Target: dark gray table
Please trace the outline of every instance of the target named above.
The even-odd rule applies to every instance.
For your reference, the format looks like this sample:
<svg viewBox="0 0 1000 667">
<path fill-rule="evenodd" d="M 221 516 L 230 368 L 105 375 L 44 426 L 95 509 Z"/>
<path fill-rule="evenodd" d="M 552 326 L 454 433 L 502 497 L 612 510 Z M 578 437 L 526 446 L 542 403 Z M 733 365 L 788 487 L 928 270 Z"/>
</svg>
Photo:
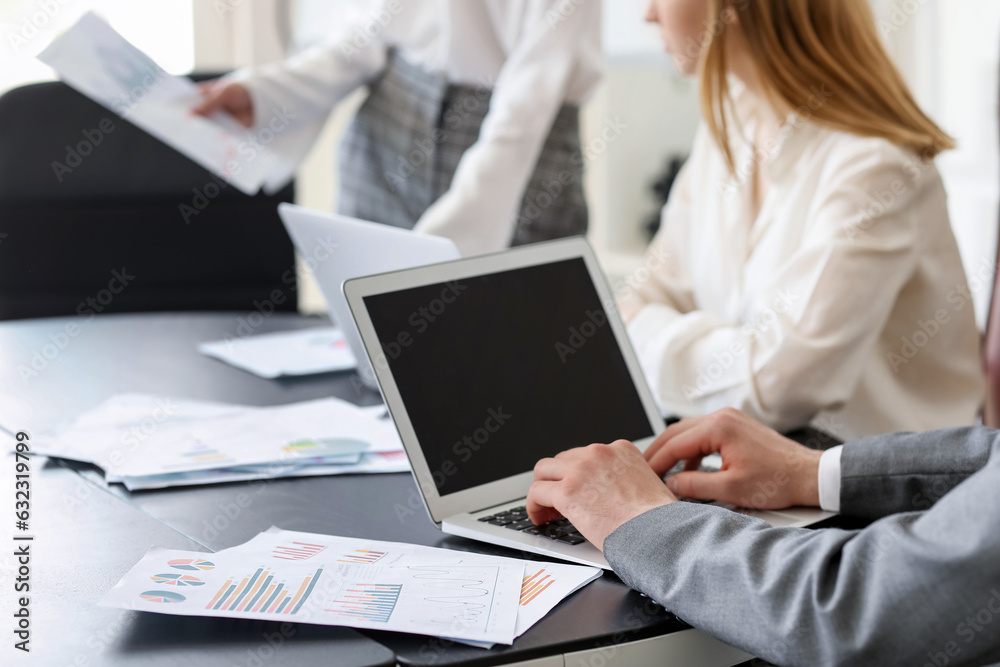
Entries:
<svg viewBox="0 0 1000 667">
<path fill-rule="evenodd" d="M 240 314 L 113 315 L 82 322 L 78 317 L 4 323 L 0 331 L 0 426 L 39 432 L 94 407 L 112 395 L 126 391 L 258 405 L 275 405 L 333 395 L 363 405 L 380 403 L 377 393 L 361 388 L 349 372 L 291 379 L 263 380 L 197 353 L 196 343 L 236 335 Z M 272 525 L 287 529 L 406 542 L 528 558 L 535 556 L 444 535 L 429 521 L 410 474 L 324 477 L 262 481 L 131 493 L 116 485 L 107 486 L 97 470 L 81 467 L 73 483 L 90 485 L 102 504 L 134 520 L 148 522 L 150 531 L 112 567 L 93 565 L 103 573 L 92 589 L 104 591 L 151 546 L 215 550 L 240 544 Z M 383 632 L 363 632 L 394 652 L 398 661 L 405 664 L 500 664 L 622 644 L 685 630 L 689 627 L 609 574 L 570 597 L 511 646 L 484 651 L 425 637 Z M 223 625 L 236 636 L 203 641 L 224 654 L 243 651 L 248 636 L 260 637 L 261 626 L 245 620 L 189 619 L 138 616 L 110 640 L 106 658 L 127 658 L 169 642 L 170 628 L 184 628 L 184 639 Z M 58 524 L 45 534 L 51 549 L 72 553 L 69 559 L 52 563 L 53 571 L 72 573 L 99 554 L 103 531 L 118 530 L 96 515 L 104 510 L 81 509 L 96 526 L 88 536 L 59 534 Z M 298 625 L 295 645 L 305 651 L 319 650 L 331 664 L 346 664 L 341 648 L 352 645 L 353 631 Z M 329 324 L 325 319 L 275 313 L 253 330 L 254 334 Z M 94 598 L 71 594 L 69 617 L 83 615 Z M 148 651 L 170 664 L 182 662 L 181 653 Z M 296 656 L 296 664 L 324 664 L 310 652 Z M 54 609 L 42 624 L 60 625 L 60 610 Z M 63 341 L 68 326 L 83 323 L 79 332 Z M 52 593 L 51 586 L 38 592 L 40 599 Z M 382 658 L 373 650 L 374 665 Z"/>
<path fill-rule="evenodd" d="M 17 534 L 33 536 L 30 546 L 29 602 L 31 633 L 28 655 L 14 649 L 8 638 L 0 650 L 1 662 L 6 665 L 12 656 L 32 665 L 75 666 L 112 664 L 151 667 L 186 664 L 203 666 L 336 664 L 360 667 L 394 665 L 394 652 L 350 629 L 330 627 L 173 616 L 98 607 L 97 602 L 152 546 L 201 551 L 202 547 L 170 527 L 105 491 L 67 465 L 35 458 L 32 473 L 32 501 L 30 531 Z M 1 607 L 5 618 L 15 610 L 11 563 L 5 558 Z M 330 646 L 336 646 L 336 660 L 331 658 Z M 9 473 L 9 461 L 5 456 L 4 474 Z"/>
</svg>

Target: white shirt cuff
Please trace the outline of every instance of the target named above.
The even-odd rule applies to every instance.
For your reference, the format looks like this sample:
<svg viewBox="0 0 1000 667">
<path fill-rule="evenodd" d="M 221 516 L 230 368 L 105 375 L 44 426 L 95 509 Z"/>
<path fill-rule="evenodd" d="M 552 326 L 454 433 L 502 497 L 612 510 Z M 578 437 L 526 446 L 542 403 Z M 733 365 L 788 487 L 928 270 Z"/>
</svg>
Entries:
<svg viewBox="0 0 1000 667">
<path fill-rule="evenodd" d="M 840 513 L 841 463 L 841 453 L 844 446 L 840 445 L 825 451 L 821 457 L 818 472 L 818 489 L 819 501 L 821 509 Z"/>
</svg>

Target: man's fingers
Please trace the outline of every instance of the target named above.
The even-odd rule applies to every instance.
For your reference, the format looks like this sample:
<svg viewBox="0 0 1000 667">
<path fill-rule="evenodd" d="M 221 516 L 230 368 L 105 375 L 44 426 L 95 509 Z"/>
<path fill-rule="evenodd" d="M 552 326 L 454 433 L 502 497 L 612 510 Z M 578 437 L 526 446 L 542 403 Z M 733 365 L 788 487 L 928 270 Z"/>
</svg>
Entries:
<svg viewBox="0 0 1000 667">
<path fill-rule="evenodd" d="M 558 482 L 552 481 L 535 481 L 531 486 L 528 493 L 526 504 L 526 509 L 531 520 L 538 525 L 557 519 L 560 515 L 559 511 L 555 509 L 556 501 L 558 494 Z"/>
<path fill-rule="evenodd" d="M 670 425 L 656 438 L 644 452 L 644 457 L 648 461 L 659 452 L 662 447 L 673 438 L 696 425 L 700 418 L 688 418 Z"/>
<path fill-rule="evenodd" d="M 704 457 L 698 456 L 685 460 L 684 471 L 696 471 L 700 468 L 703 458 Z"/>
<path fill-rule="evenodd" d="M 667 479 L 667 486 L 678 498 L 707 499 L 727 499 L 726 489 L 729 485 L 727 482 L 731 475 L 725 471 L 720 472 L 681 472 Z"/>
<path fill-rule="evenodd" d="M 665 443 L 653 456 L 646 458 L 652 468 L 660 477 L 670 470 L 678 461 L 699 458 L 717 451 L 712 438 L 712 431 L 703 421 L 698 423 L 678 434 Z"/>
<path fill-rule="evenodd" d="M 534 468 L 534 481 L 557 481 L 562 479 L 565 463 L 556 458 L 546 458 L 538 461 Z"/>
</svg>

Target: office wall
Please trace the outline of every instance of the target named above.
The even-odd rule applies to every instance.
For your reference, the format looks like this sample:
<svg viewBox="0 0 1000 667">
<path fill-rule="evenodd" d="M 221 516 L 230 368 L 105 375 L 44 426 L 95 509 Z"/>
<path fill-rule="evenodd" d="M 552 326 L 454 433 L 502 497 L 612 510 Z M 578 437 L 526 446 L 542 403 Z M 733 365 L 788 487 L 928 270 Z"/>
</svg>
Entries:
<svg viewBox="0 0 1000 667">
<path fill-rule="evenodd" d="M 998 77 L 1000 73 L 1000 3 L 995 0 L 950 0 L 938 3 L 938 14 L 925 17 L 939 28 L 939 37 L 933 57 L 925 59 L 926 73 L 919 77 L 933 82 L 933 89 L 928 91 L 927 104 L 931 104 L 935 118 L 957 139 L 958 149 L 943 155 L 938 161 L 949 196 L 949 211 L 972 287 L 982 284 L 981 277 L 995 274 L 995 252 L 997 241 L 997 211 L 1000 204 L 1000 142 L 997 135 L 998 111 Z M 978 322 L 984 329 L 991 289 L 979 286 L 974 295 Z"/>
<path fill-rule="evenodd" d="M 949 198 L 949 214 L 974 294 L 977 323 L 984 328 L 989 303 L 997 243 L 997 211 L 1000 206 L 1000 141 L 997 136 L 998 100 L 997 82 L 1000 75 L 1000 2 L 990 0 L 873 0 L 880 31 L 920 105 L 943 128 L 957 139 L 958 149 L 941 154 L 937 161 Z"/>
<path fill-rule="evenodd" d="M 1000 161 L 997 150 L 997 81 L 1000 68 L 1000 3 L 995 0 L 872 0 L 886 43 L 920 101 L 935 120 L 959 139 L 959 149 L 944 155 L 937 161 L 949 192 L 949 210 L 968 272 L 973 276 L 992 271 L 997 232 L 996 212 L 1000 202 Z M 619 274 L 635 263 L 644 243 L 639 227 L 655 209 L 648 187 L 670 153 L 685 152 L 698 119 L 693 84 L 679 77 L 660 48 L 655 29 L 641 22 L 647 0 L 605 0 L 603 39 L 608 56 L 607 80 L 584 110 L 583 136 L 585 144 L 599 138 L 609 119 L 620 118 L 627 128 L 588 163 L 586 186 L 592 214 L 592 239 L 610 272 Z M 121 32 L 172 72 L 181 73 L 193 68 L 222 69 L 277 59 L 297 36 L 299 47 L 339 26 L 354 0 L 159 0 L 153 3 L 118 0 L 69 0 L 51 14 L 40 13 L 38 0 L 0 0 L 0 91 L 31 81 L 52 79 L 53 73 L 33 57 L 59 32 L 90 8 L 102 13 Z M 333 157 L 339 132 L 360 98 L 355 96 L 334 115 L 323 137 L 300 172 L 300 202 L 318 208 L 331 209 L 336 188 Z M 989 295 L 985 289 L 977 293 L 977 313 L 982 323 Z M 306 308 L 321 306 L 307 288 Z"/>
</svg>

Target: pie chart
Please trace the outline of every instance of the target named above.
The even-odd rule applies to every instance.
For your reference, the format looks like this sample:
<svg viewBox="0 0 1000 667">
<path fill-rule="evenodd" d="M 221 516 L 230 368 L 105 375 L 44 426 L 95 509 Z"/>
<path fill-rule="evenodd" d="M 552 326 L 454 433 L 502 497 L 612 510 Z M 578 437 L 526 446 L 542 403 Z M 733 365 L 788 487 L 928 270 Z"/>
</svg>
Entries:
<svg viewBox="0 0 1000 667">
<path fill-rule="evenodd" d="M 147 591 L 140 594 L 140 597 L 145 600 L 158 603 L 177 603 L 185 601 L 186 597 L 177 593 L 166 591 Z"/>
<path fill-rule="evenodd" d="M 210 570 L 215 568 L 214 563 L 203 559 L 176 559 L 170 560 L 167 564 L 174 568 L 182 570 Z"/>
<path fill-rule="evenodd" d="M 166 573 L 150 576 L 151 580 L 160 584 L 171 585 L 180 587 L 185 586 L 200 586 L 206 583 L 192 575 L 173 573 Z"/>
</svg>

